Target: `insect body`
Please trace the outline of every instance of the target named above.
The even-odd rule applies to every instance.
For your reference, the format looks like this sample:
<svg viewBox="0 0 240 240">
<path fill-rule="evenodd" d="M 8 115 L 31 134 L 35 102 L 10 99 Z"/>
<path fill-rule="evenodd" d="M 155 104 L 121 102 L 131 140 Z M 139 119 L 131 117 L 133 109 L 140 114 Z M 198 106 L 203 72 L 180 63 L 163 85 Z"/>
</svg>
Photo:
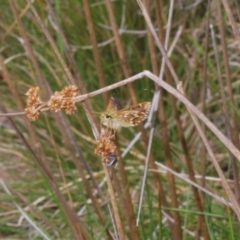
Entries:
<svg viewBox="0 0 240 240">
<path fill-rule="evenodd" d="M 100 118 L 101 122 L 103 125 L 112 129 L 116 129 L 120 127 L 129 127 L 138 125 L 140 123 L 146 119 L 149 113 L 151 106 L 151 102 L 143 102 L 138 104 L 137 104 L 118 110 L 116 108 L 108 107 L 106 111 L 105 112 L 101 114 Z M 114 101 L 115 96 L 112 96 L 112 101 Z"/>
</svg>

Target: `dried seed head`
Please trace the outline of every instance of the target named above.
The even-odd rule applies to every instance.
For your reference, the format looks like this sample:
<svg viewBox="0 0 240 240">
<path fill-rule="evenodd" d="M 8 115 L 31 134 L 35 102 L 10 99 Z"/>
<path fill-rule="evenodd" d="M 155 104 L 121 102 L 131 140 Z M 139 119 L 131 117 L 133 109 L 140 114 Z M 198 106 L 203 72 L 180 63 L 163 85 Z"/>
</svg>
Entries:
<svg viewBox="0 0 240 240">
<path fill-rule="evenodd" d="M 38 119 L 40 117 L 40 113 L 39 108 L 43 103 L 40 98 L 39 95 L 39 87 L 33 87 L 28 90 L 26 94 L 27 96 L 27 109 L 26 107 L 25 112 L 27 117 L 30 121 L 34 121 Z"/>
<path fill-rule="evenodd" d="M 42 102 L 40 98 L 39 97 L 39 87 L 32 87 L 34 88 L 30 88 L 25 95 L 29 96 L 27 98 L 27 106 L 30 107 L 35 107 L 35 108 L 39 106 Z"/>
<path fill-rule="evenodd" d="M 69 85 L 71 86 L 66 86 L 61 92 L 62 96 L 66 98 L 77 97 L 75 96 L 79 95 L 79 90 L 78 86 L 74 85 Z"/>
<path fill-rule="evenodd" d="M 109 139 L 105 138 L 104 139 L 103 137 L 98 140 L 97 148 L 96 146 L 95 152 L 96 154 L 103 158 L 107 157 L 110 153 L 114 153 L 116 149 L 116 146 L 114 142 Z"/>
<path fill-rule="evenodd" d="M 95 151 L 96 154 L 101 157 L 104 162 L 105 162 L 106 166 L 110 166 L 115 164 L 117 160 L 116 146 L 114 142 L 112 141 L 113 135 L 108 132 L 103 132 L 98 139 L 98 143 L 96 148 Z"/>
<path fill-rule="evenodd" d="M 50 110 L 57 112 L 63 109 L 65 110 L 67 114 L 74 114 L 77 110 L 74 99 L 79 93 L 78 91 L 78 87 L 75 85 L 65 87 L 61 92 L 55 92 L 51 97 L 47 104 Z M 25 109 L 26 115 L 30 121 L 34 121 L 38 119 L 40 115 L 40 109 L 42 106 L 46 106 L 46 103 L 42 102 L 38 95 L 39 95 L 39 87 L 32 87 L 34 88 L 30 88 L 26 94 L 28 96 L 27 99 L 27 108 Z"/>
<path fill-rule="evenodd" d="M 59 111 L 63 109 L 67 112 L 66 113 L 71 115 L 72 114 L 76 113 L 77 109 L 75 105 L 75 100 L 74 102 L 73 97 L 77 96 L 79 94 L 78 89 L 79 88 L 75 85 L 70 85 L 72 86 L 67 86 L 60 92 L 55 92 L 53 96 L 52 95 L 49 101 L 48 102 L 49 109 L 55 112 Z"/>
<path fill-rule="evenodd" d="M 34 121 L 38 119 L 39 119 L 40 115 L 40 111 L 36 109 L 33 107 L 29 107 L 25 109 L 25 112 L 27 117 L 30 121 Z"/>
<path fill-rule="evenodd" d="M 76 109 L 75 102 L 71 99 L 67 99 L 69 100 L 65 100 L 62 102 L 62 106 L 64 110 L 65 108 L 66 113 L 70 115 L 71 115 L 77 112 L 77 107 Z"/>
<path fill-rule="evenodd" d="M 28 96 L 33 96 L 37 97 L 39 93 L 39 87 L 37 86 L 38 87 L 33 87 L 28 90 L 25 95 Z"/>
<path fill-rule="evenodd" d="M 48 102 L 48 105 L 50 109 L 51 110 L 55 112 L 56 112 L 60 111 L 62 107 L 62 103 L 63 97 L 60 93 L 61 92 L 55 92 L 54 95 L 53 94 Z"/>
</svg>

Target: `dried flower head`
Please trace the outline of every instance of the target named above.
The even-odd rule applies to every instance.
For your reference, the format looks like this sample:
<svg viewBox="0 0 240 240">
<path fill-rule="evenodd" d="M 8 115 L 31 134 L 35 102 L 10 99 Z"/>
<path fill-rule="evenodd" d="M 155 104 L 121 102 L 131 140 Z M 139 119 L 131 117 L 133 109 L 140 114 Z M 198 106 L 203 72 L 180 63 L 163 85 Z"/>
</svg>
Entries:
<svg viewBox="0 0 240 240">
<path fill-rule="evenodd" d="M 55 112 L 59 111 L 63 109 L 65 110 L 67 114 L 72 114 L 76 113 L 77 109 L 75 105 L 75 102 L 73 98 L 79 94 L 78 89 L 79 88 L 75 85 L 70 85 L 72 86 L 67 86 L 60 92 L 55 92 L 53 96 L 52 95 L 49 101 L 48 102 L 49 109 Z"/>
<path fill-rule="evenodd" d="M 54 94 L 54 96 L 53 94 L 48 102 L 48 105 L 50 109 L 51 110 L 55 112 L 57 112 L 61 110 L 62 108 L 62 103 L 63 97 L 60 92 L 57 92 L 57 90 Z"/>
<path fill-rule="evenodd" d="M 102 158 L 106 165 L 106 166 L 110 166 L 115 164 L 117 160 L 116 146 L 113 140 L 114 136 L 115 135 L 109 134 L 109 132 L 103 132 L 98 139 L 97 148 L 96 146 L 95 153 Z"/>
<path fill-rule="evenodd" d="M 42 102 L 40 99 L 39 94 L 39 87 L 33 87 L 29 89 L 25 95 L 28 96 L 27 99 L 27 105 L 28 107 L 32 107 L 35 106 L 36 108 L 36 105 L 40 105 Z"/>
<path fill-rule="evenodd" d="M 27 101 L 27 108 L 25 109 L 26 115 L 30 121 L 34 121 L 38 119 L 40 116 L 40 110 L 44 107 L 48 106 L 50 110 L 57 112 L 63 109 L 65 110 L 67 114 L 74 114 L 77 110 L 75 103 L 74 97 L 75 97 L 79 94 L 77 85 L 72 85 L 70 86 L 66 86 L 63 90 L 59 92 L 55 92 L 47 103 L 42 102 L 39 96 L 39 87 L 36 87 L 30 88 L 26 94 L 28 96 Z"/>
<path fill-rule="evenodd" d="M 30 121 L 34 121 L 38 119 L 40 116 L 40 112 L 39 108 L 43 103 L 40 98 L 39 95 L 39 87 L 33 87 L 28 90 L 26 94 L 28 96 L 27 99 L 27 109 L 26 107 L 25 112 L 27 117 Z"/>
<path fill-rule="evenodd" d="M 30 121 L 34 121 L 38 119 L 39 119 L 40 115 L 40 111 L 33 107 L 29 107 L 25 109 L 25 112 L 27 117 Z"/>
<path fill-rule="evenodd" d="M 77 107 L 75 105 L 75 101 L 71 99 L 67 99 L 69 100 L 63 100 L 62 103 L 63 109 L 65 109 L 65 112 L 70 115 L 71 115 L 77 112 Z"/>
<path fill-rule="evenodd" d="M 37 97 L 39 93 L 39 87 L 37 86 L 38 87 L 33 87 L 28 90 L 25 95 L 28 96 L 33 96 Z"/>
<path fill-rule="evenodd" d="M 68 98 L 75 97 L 79 95 L 79 90 L 78 86 L 74 85 L 69 85 L 71 86 L 66 86 L 61 92 L 61 94 L 64 96 L 62 97 Z"/>
</svg>

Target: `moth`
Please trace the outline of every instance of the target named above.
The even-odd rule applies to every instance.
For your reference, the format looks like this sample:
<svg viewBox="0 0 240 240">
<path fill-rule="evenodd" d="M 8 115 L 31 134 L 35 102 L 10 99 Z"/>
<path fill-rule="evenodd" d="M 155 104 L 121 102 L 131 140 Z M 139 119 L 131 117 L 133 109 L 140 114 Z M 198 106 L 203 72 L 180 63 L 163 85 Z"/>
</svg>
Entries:
<svg viewBox="0 0 240 240">
<path fill-rule="evenodd" d="M 130 127 L 135 126 L 139 124 L 147 118 L 151 107 L 151 102 L 144 102 L 132 105 L 128 107 L 124 108 L 122 108 L 120 103 L 118 99 L 117 99 L 115 95 L 112 95 L 108 105 L 106 111 L 101 114 L 100 117 L 101 123 L 105 126 L 112 129 L 117 129 L 120 127 Z"/>
</svg>

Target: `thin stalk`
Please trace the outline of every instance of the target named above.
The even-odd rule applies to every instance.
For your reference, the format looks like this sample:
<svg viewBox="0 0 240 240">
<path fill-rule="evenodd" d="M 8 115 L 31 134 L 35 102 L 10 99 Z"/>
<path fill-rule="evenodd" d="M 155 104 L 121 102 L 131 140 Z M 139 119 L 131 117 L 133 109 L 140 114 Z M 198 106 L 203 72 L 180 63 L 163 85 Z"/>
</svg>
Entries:
<svg viewBox="0 0 240 240">
<path fill-rule="evenodd" d="M 94 27 L 93 22 L 92 16 L 90 8 L 90 4 L 88 0 L 85 0 L 83 1 L 84 5 L 85 13 L 88 26 L 89 33 L 91 44 L 93 48 L 93 52 L 96 65 L 96 69 L 99 80 L 99 84 L 101 88 L 106 86 L 106 82 L 102 66 L 100 54 L 95 31 Z M 103 97 L 105 105 L 106 107 L 108 100 L 108 96 L 106 92 L 104 95 L 103 93 Z"/>
<path fill-rule="evenodd" d="M 238 128 L 237 118 L 236 113 L 233 106 L 235 106 L 234 96 L 232 87 L 231 78 L 230 68 L 229 65 L 226 41 L 226 34 L 225 34 L 223 18 L 221 8 L 221 4 L 219 0 L 217 3 L 217 11 L 219 22 L 219 26 L 221 37 L 221 43 L 223 51 L 224 67 L 226 73 L 227 87 L 228 92 L 231 105 L 231 109 L 230 107 L 231 112 L 232 120 L 231 118 L 232 123 L 232 127 L 229 121 L 231 120 L 228 120 L 228 127 L 230 131 L 230 135 L 231 139 L 238 149 L 240 145 L 238 134 L 238 132 L 234 130 Z M 240 200 L 240 196 L 239 181 L 238 167 L 236 161 L 236 160 L 231 154 L 232 164 L 232 169 L 234 177 L 234 187 L 237 199 Z M 226 115 L 226 118 L 228 118 L 227 109 L 227 105 L 225 102 L 224 107 L 224 111 Z M 223 86 L 221 86 L 221 92 L 224 92 Z"/>
</svg>

